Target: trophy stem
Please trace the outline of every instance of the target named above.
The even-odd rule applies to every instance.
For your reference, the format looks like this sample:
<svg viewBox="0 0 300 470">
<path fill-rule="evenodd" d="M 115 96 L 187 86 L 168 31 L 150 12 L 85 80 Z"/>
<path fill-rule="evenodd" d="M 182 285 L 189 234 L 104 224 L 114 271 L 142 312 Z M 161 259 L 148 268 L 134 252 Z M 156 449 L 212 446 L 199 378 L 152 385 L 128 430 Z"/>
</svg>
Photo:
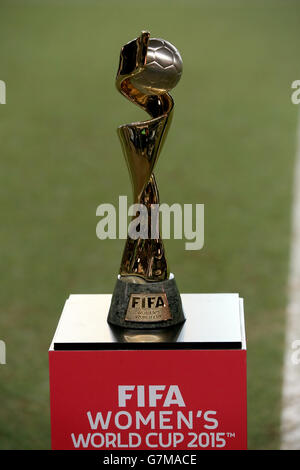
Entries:
<svg viewBox="0 0 300 470">
<path fill-rule="evenodd" d="M 149 181 L 140 198 L 139 203 L 143 205 L 147 210 L 147 219 L 144 224 L 147 228 L 146 238 L 133 239 L 129 234 L 127 239 L 122 258 L 120 270 L 121 280 L 127 280 L 123 278 L 128 276 L 141 277 L 143 281 L 153 282 L 162 281 L 168 279 L 168 267 L 163 243 L 160 236 L 159 223 L 159 214 L 158 210 L 159 204 L 159 194 L 154 174 L 152 174 Z"/>
</svg>

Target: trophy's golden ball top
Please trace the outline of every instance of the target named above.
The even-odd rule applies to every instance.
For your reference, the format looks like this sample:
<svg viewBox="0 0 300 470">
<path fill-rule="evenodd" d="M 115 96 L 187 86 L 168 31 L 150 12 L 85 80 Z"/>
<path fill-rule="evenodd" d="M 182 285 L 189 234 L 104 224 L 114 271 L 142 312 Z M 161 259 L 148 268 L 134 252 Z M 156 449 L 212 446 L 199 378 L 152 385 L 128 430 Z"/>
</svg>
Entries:
<svg viewBox="0 0 300 470">
<path fill-rule="evenodd" d="M 182 59 L 179 52 L 174 45 L 167 41 L 159 38 L 150 38 L 147 49 L 146 62 L 142 71 L 133 76 L 131 80 L 133 85 L 140 91 L 145 94 L 149 95 L 166 93 L 175 87 L 181 78 L 183 66 L 182 65 Z"/>
</svg>

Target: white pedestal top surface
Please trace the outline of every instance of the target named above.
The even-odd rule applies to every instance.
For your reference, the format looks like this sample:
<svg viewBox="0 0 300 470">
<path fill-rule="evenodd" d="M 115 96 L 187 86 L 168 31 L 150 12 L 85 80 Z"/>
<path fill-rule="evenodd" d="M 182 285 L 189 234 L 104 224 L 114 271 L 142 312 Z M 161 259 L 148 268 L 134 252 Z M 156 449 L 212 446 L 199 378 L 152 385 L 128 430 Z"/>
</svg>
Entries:
<svg viewBox="0 0 300 470">
<path fill-rule="evenodd" d="M 113 328 L 106 322 L 112 294 L 96 294 L 70 295 L 66 302 L 57 327 L 50 349 L 80 349 L 80 344 L 84 345 L 82 349 L 127 349 L 126 344 L 138 343 L 144 350 L 143 344 L 149 343 L 175 345 L 174 349 L 185 348 L 191 349 L 193 345 L 198 349 L 216 349 L 246 349 L 243 302 L 238 294 L 181 294 L 186 321 L 173 337 L 170 337 L 170 328 L 160 329 L 160 333 L 153 330 L 149 331 L 129 330 L 117 329 Z"/>
</svg>

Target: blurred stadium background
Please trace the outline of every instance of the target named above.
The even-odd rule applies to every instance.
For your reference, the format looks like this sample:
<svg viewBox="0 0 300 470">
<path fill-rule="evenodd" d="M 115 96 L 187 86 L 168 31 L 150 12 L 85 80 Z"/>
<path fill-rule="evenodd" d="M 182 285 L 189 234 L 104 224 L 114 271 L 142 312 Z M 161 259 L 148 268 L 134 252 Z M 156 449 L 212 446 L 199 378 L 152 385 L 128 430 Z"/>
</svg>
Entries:
<svg viewBox="0 0 300 470">
<path fill-rule="evenodd" d="M 248 340 L 248 411 L 250 448 L 278 449 L 285 322 L 286 290 L 289 262 L 291 202 L 298 108 L 290 103 L 291 82 L 299 77 L 299 46 L 300 2 L 291 0 L 217 1 L 192 0 L 152 1 L 29 1 L 2 0 L 0 7 L 0 78 L 7 84 L 7 105 L 0 106 L 1 288 L 0 337 L 7 344 L 7 365 L 0 367 L 0 447 L 13 449 L 50 448 L 50 437 L 47 350 L 65 300 L 70 293 L 106 293 L 112 291 L 124 244 L 123 240 L 101 241 L 96 238 L 96 207 L 103 202 L 117 203 L 119 194 L 131 194 L 129 177 L 116 133 L 117 125 L 144 118 L 143 113 L 117 94 L 114 83 L 121 46 L 138 35 L 142 29 L 149 29 L 153 37 L 162 37 L 177 45 L 185 64 L 182 80 L 174 92 L 175 108 L 173 123 L 156 171 L 162 202 L 205 203 L 205 248 L 198 252 L 184 251 L 184 241 L 166 241 L 168 259 L 182 292 L 238 292 L 244 297 Z"/>
</svg>

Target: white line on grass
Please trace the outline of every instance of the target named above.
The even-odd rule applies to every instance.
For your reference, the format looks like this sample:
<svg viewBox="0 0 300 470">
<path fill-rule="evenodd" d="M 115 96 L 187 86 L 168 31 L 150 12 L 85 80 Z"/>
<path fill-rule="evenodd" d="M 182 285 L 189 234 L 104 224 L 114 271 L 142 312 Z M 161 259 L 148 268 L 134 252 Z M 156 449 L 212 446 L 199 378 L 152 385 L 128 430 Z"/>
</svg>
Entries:
<svg viewBox="0 0 300 470">
<path fill-rule="evenodd" d="M 292 217 L 292 235 L 291 248 L 290 269 L 288 287 L 287 321 L 286 340 L 283 380 L 283 397 L 281 427 L 281 449 L 300 449 L 300 355 L 293 347 L 299 348 L 299 342 L 295 343 L 296 340 L 300 341 L 300 118 L 299 120 L 297 139 L 297 149 L 295 166 L 294 185 L 294 197 Z"/>
</svg>

